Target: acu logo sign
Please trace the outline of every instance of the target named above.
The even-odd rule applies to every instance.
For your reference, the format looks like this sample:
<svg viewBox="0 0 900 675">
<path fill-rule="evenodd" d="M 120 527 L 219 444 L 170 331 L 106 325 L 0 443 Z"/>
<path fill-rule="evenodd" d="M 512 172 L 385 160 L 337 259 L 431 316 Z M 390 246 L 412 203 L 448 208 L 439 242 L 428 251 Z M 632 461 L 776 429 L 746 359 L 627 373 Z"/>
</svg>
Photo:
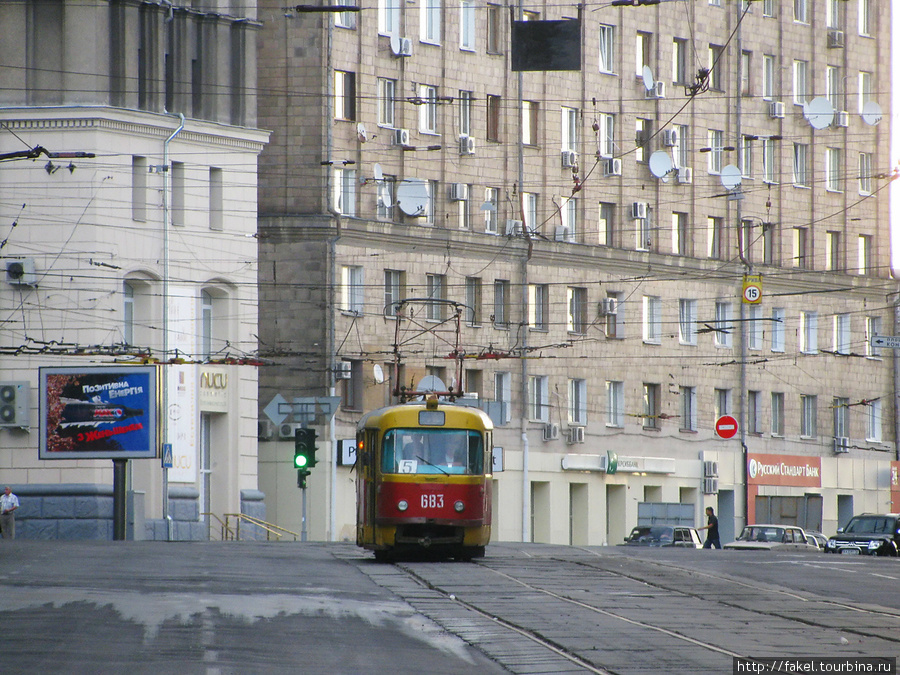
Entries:
<svg viewBox="0 0 900 675">
<path fill-rule="evenodd" d="M 199 388 L 199 398 L 200 410 L 204 412 L 227 412 L 229 395 L 229 371 L 224 368 L 216 368 L 207 366 L 200 369 Z"/>
</svg>

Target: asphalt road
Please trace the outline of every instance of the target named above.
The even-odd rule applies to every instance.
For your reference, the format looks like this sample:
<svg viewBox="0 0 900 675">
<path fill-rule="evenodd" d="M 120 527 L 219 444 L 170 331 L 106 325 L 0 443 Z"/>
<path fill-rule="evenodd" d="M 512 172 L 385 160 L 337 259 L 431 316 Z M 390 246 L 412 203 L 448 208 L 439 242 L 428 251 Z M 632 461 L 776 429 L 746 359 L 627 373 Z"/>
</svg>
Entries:
<svg viewBox="0 0 900 675">
<path fill-rule="evenodd" d="M 392 565 L 375 563 L 371 555 L 349 544 L 296 543 L 34 542 L 0 542 L 0 673 L 182 673 L 212 675 L 271 673 L 353 674 L 358 673 L 618 673 L 731 673 L 735 658 L 792 657 L 895 657 L 900 651 L 900 560 L 849 558 L 819 554 L 568 547 L 531 544 L 493 544 L 477 563 L 406 561 Z"/>
</svg>

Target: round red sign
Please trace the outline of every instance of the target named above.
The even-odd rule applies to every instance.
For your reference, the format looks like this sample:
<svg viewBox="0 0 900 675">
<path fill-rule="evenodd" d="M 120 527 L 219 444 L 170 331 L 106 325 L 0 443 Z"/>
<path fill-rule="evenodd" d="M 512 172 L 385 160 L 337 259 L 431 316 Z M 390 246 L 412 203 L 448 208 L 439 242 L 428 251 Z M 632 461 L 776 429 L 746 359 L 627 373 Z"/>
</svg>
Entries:
<svg viewBox="0 0 900 675">
<path fill-rule="evenodd" d="M 737 421 L 733 416 L 727 415 L 723 415 L 715 422 L 715 432 L 720 438 L 727 439 L 734 437 L 738 429 L 738 425 Z"/>
</svg>

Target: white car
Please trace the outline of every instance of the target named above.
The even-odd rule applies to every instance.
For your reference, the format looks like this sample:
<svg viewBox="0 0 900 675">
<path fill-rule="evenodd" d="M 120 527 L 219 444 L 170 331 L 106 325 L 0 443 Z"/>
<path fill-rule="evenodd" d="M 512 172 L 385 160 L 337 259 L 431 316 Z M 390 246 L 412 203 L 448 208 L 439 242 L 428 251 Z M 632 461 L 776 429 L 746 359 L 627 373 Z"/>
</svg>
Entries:
<svg viewBox="0 0 900 675">
<path fill-rule="evenodd" d="M 723 548 L 733 550 L 790 550 L 819 551 L 818 547 L 814 544 L 809 543 L 807 536 L 801 527 L 772 524 L 756 524 L 746 526 L 735 541 L 725 544 Z"/>
</svg>

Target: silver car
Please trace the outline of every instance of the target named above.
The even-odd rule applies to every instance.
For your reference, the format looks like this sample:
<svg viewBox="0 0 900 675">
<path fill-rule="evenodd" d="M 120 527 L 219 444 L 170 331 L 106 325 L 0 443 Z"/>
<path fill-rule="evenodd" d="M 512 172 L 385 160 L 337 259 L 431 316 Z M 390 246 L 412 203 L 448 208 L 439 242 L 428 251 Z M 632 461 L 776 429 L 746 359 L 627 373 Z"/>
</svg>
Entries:
<svg viewBox="0 0 900 675">
<path fill-rule="evenodd" d="M 756 524 L 746 526 L 736 540 L 724 545 L 724 549 L 739 550 L 790 550 L 819 551 L 818 545 L 809 543 L 806 533 L 801 527 L 773 524 Z"/>
</svg>

